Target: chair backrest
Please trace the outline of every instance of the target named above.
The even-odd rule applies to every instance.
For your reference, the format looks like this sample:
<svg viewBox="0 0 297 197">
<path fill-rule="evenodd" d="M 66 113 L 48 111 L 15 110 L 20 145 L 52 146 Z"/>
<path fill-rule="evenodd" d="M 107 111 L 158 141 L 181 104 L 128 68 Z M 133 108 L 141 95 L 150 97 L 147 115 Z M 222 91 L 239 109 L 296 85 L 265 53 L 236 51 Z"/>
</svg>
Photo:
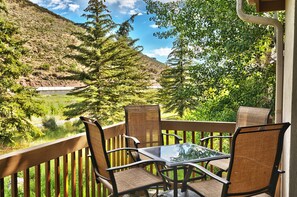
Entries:
<svg viewBox="0 0 297 197">
<path fill-rule="evenodd" d="M 284 134 L 286 130 L 290 125 L 290 123 L 281 123 L 279 124 L 272 124 L 259 126 L 239 127 L 234 134 L 232 143 L 230 165 L 228 170 L 227 179 L 232 183 L 229 185 L 224 187 L 223 192 L 223 196 L 238 195 L 244 195 L 255 194 L 258 192 L 266 192 L 273 196 L 274 196 L 277 181 L 279 174 L 278 169 L 282 151 Z"/>
<path fill-rule="evenodd" d="M 139 148 L 155 146 L 162 145 L 163 141 L 161 135 L 160 114 L 160 110 L 159 105 L 130 105 L 125 107 L 126 133 L 127 135 L 135 137 L 140 141 Z M 131 141 L 128 141 L 128 146 L 132 147 L 134 146 Z"/>
<path fill-rule="evenodd" d="M 254 107 L 240 106 L 237 113 L 236 128 L 241 127 L 257 125 L 263 125 L 269 123 L 271 110 L 267 108 L 260 108 Z"/>
<path fill-rule="evenodd" d="M 109 172 L 105 170 L 110 167 L 110 164 L 106 150 L 104 132 L 102 128 L 98 122 L 85 117 L 80 117 L 84 124 L 86 129 L 86 135 L 89 147 L 91 154 L 91 159 L 97 181 L 102 180 L 104 183 L 104 180 L 110 181 L 111 179 Z"/>
</svg>

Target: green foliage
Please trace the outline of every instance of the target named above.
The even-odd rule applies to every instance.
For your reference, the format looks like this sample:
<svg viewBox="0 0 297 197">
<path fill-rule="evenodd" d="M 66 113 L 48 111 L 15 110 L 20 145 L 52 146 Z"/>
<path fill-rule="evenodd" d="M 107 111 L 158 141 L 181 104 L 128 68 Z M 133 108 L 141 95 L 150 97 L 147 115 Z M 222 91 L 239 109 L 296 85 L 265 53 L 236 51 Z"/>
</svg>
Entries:
<svg viewBox="0 0 297 197">
<path fill-rule="evenodd" d="M 57 130 L 58 126 L 54 117 L 49 117 L 51 118 L 46 118 L 42 120 L 42 124 L 44 128 L 51 130 Z"/>
<path fill-rule="evenodd" d="M 39 98 L 39 102 L 42 102 L 43 110 L 47 116 L 58 116 L 63 117 L 64 112 L 66 111 L 66 107 L 67 105 L 76 103 L 80 101 L 81 101 L 81 99 L 71 95 L 61 95 L 57 94 L 59 95 L 43 95 Z"/>
<path fill-rule="evenodd" d="M 43 142 L 44 141 L 46 141 L 56 140 L 57 139 L 62 138 L 76 134 L 81 133 L 85 131 L 84 127 L 81 121 L 77 119 L 76 121 L 66 121 L 62 124 L 61 125 L 57 125 L 56 119 L 54 117 L 50 117 L 48 118 L 44 118 L 43 121 L 43 127 L 44 125 L 43 131 L 44 135 L 35 140 Z"/>
<path fill-rule="evenodd" d="M 36 100 L 37 92 L 32 89 L 24 87 L 17 82 L 22 77 L 27 75 L 31 70 L 30 66 L 22 63 L 20 59 L 25 52 L 23 46 L 23 42 L 17 39 L 17 28 L 11 23 L 0 18 L 0 94 L 0 135 L 1 143 L 13 143 L 15 139 L 24 140 L 29 140 L 34 136 L 40 134 L 40 131 L 31 124 L 29 120 L 33 115 L 40 116 L 43 112 L 40 103 Z"/>
<path fill-rule="evenodd" d="M 123 119 L 123 106 L 133 102 L 137 102 L 141 101 L 140 96 L 148 85 L 148 78 L 143 71 L 139 56 L 140 48 L 134 45 L 136 41 L 129 38 L 128 33 L 131 29 L 130 21 L 133 21 L 135 16 L 133 16 L 122 24 L 116 34 L 111 33 L 117 26 L 113 21 L 106 7 L 102 1 L 96 0 L 90 0 L 88 6 L 85 10 L 86 14 L 82 15 L 88 19 L 84 24 L 86 32 L 82 33 L 75 33 L 76 37 L 81 41 L 81 45 L 73 45 L 69 46 L 75 53 L 68 55 L 84 65 L 84 70 L 76 75 L 87 85 L 73 92 L 73 94 L 82 98 L 81 102 L 69 105 L 69 110 L 64 114 L 70 117 L 80 115 L 87 115 L 100 120 L 102 124 L 108 124 Z"/>
<path fill-rule="evenodd" d="M 182 35 L 185 41 L 183 47 L 187 48 L 191 51 L 190 55 L 193 61 L 189 69 L 189 76 L 191 80 L 191 86 L 190 91 L 186 89 L 189 99 L 192 95 L 198 101 L 194 105 L 197 111 L 188 113 L 187 117 L 208 120 L 232 120 L 236 111 L 240 105 L 274 108 L 275 76 L 275 60 L 273 57 L 275 44 L 273 40 L 274 36 L 273 28 L 244 22 L 237 16 L 235 7 L 236 3 L 232 0 L 188 0 L 163 3 L 159 1 L 145 0 L 149 14 L 155 14 L 151 19 L 160 27 L 166 27 L 166 30 L 154 33 L 159 38 L 178 37 Z M 253 7 L 245 5 L 245 11 L 256 15 Z"/>
</svg>

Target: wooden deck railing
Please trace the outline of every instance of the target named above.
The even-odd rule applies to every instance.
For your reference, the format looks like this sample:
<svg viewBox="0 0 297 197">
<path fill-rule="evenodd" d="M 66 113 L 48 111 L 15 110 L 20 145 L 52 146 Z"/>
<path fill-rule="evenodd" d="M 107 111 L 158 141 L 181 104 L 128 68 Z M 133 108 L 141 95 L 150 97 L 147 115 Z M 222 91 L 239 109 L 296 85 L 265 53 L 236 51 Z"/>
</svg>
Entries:
<svg viewBox="0 0 297 197">
<path fill-rule="evenodd" d="M 101 185 L 96 184 L 92 171 L 92 167 L 88 157 L 89 152 L 85 135 L 83 132 L 82 134 L 29 148 L 0 156 L 0 197 L 8 196 L 9 197 L 23 196 L 27 197 L 32 196 L 45 196 L 49 197 L 56 196 L 62 196 L 66 197 L 71 196 L 107 196 L 107 190 Z M 225 134 L 229 135 L 234 131 L 235 123 L 217 122 L 201 122 L 179 121 L 168 121 L 162 120 L 162 128 L 163 132 L 175 133 L 183 137 L 184 142 L 188 142 L 199 143 L 200 138 L 210 135 L 221 135 Z M 123 146 L 125 142 L 122 135 L 125 131 L 125 126 L 123 122 L 115 125 L 109 126 L 104 128 L 105 134 L 107 141 L 107 149 L 111 149 Z M 120 165 L 127 162 L 126 156 L 121 155 L 114 155 L 112 159 L 114 165 Z M 213 141 L 209 146 L 217 148 L 221 151 L 224 150 L 222 141 L 219 141 L 217 146 Z M 169 144 L 169 139 L 165 138 L 165 144 Z"/>
</svg>

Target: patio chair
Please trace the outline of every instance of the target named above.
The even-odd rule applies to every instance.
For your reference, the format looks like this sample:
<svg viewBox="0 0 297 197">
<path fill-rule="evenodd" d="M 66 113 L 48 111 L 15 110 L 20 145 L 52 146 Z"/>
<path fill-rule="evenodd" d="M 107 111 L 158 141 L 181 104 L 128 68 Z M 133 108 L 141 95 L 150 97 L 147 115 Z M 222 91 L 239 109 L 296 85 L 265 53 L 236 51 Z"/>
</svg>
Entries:
<svg viewBox="0 0 297 197">
<path fill-rule="evenodd" d="M 270 116 L 271 110 L 267 108 L 260 108 L 254 107 L 240 106 L 237 113 L 236 128 L 241 127 L 247 126 L 262 125 L 267 124 L 271 122 Z M 208 164 L 218 168 L 219 170 L 217 174 L 221 176 L 223 171 L 227 171 L 229 164 L 230 160 L 228 159 L 219 159 L 221 160 L 210 161 Z M 202 144 L 207 147 L 210 139 L 221 138 L 232 138 L 232 136 L 211 136 L 201 139 Z"/>
<path fill-rule="evenodd" d="M 111 167 L 111 162 L 109 158 L 109 154 L 119 151 L 138 151 L 134 148 L 122 148 L 106 151 L 106 146 L 105 141 L 104 132 L 102 128 L 98 122 L 85 117 L 80 117 L 84 124 L 86 129 L 86 135 L 91 154 L 90 155 L 96 179 L 97 183 L 101 182 L 111 193 L 110 197 L 111 196 L 117 196 L 131 193 L 142 190 L 148 195 L 147 189 L 153 186 L 164 185 L 164 179 L 160 176 L 156 176 L 144 169 L 145 165 L 155 164 L 158 173 L 160 172 L 158 167 L 164 165 L 163 161 L 156 160 L 140 161 L 126 165 L 120 166 Z M 118 162 L 113 161 L 114 164 Z"/>
<path fill-rule="evenodd" d="M 279 175 L 284 172 L 279 170 L 279 166 L 283 145 L 283 140 L 285 132 L 290 125 L 290 123 L 281 123 L 275 124 L 257 126 L 243 127 L 239 127 L 234 134 L 232 143 L 230 163 L 229 166 L 226 179 L 218 176 L 212 173 L 203 167 L 196 164 L 190 163 L 186 164 L 189 168 L 182 186 L 182 191 L 191 190 L 202 196 L 212 197 L 227 196 L 250 196 L 254 195 L 265 196 L 274 196 Z M 191 173 L 192 169 L 200 170 L 212 178 L 214 178 L 209 180 L 196 182 L 189 182 L 187 180 Z"/>
<path fill-rule="evenodd" d="M 125 111 L 125 117 L 126 133 L 127 145 L 130 147 L 140 148 L 147 147 L 158 146 L 163 145 L 163 136 L 165 135 L 169 136 L 174 137 L 174 142 L 179 144 L 179 141 L 183 139 L 177 135 L 173 134 L 161 133 L 161 122 L 160 109 L 159 105 L 130 105 L 124 107 Z M 144 159 L 144 157 L 140 158 L 139 155 L 134 155 L 134 159 L 137 160 Z"/>
</svg>

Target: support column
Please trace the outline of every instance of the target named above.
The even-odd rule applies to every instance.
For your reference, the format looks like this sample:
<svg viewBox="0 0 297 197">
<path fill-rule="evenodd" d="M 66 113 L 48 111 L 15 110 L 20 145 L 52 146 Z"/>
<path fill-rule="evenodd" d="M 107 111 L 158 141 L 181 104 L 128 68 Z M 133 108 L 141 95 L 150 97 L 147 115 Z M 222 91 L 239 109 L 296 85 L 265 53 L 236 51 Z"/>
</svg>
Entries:
<svg viewBox="0 0 297 197">
<path fill-rule="evenodd" d="M 297 20 L 296 11 L 296 0 L 286 0 L 286 11 L 285 44 L 285 52 L 284 71 L 283 106 L 283 122 L 290 122 L 291 126 L 286 133 L 285 138 L 284 144 L 283 159 L 283 169 L 285 170 L 285 174 L 282 175 L 282 196 L 286 197 L 290 197 L 297 196 L 297 155 L 297 28 L 296 24 Z"/>
</svg>

